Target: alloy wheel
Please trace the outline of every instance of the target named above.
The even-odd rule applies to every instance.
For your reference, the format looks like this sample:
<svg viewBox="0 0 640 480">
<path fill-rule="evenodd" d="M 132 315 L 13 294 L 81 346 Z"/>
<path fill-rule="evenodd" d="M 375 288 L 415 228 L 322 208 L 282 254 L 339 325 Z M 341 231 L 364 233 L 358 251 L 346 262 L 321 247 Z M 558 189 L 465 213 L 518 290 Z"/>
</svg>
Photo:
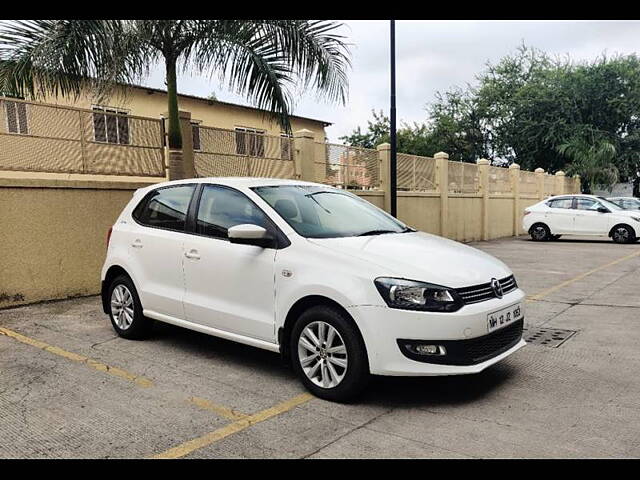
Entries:
<svg viewBox="0 0 640 480">
<path fill-rule="evenodd" d="M 623 227 L 618 227 L 614 232 L 614 240 L 620 243 L 624 243 L 628 242 L 629 238 L 629 233 L 627 229 Z"/>
<path fill-rule="evenodd" d="M 124 284 L 119 284 L 112 290 L 111 301 L 111 311 L 112 317 L 117 326 L 122 330 L 128 329 L 132 324 L 134 317 L 133 297 L 129 289 Z"/>
<path fill-rule="evenodd" d="M 538 226 L 533 229 L 533 236 L 538 240 L 544 239 L 546 235 L 546 231 L 544 227 L 540 226 Z"/>
<path fill-rule="evenodd" d="M 316 321 L 309 324 L 302 330 L 298 342 L 298 356 L 301 367 L 307 377 L 316 385 L 323 388 L 334 388 L 344 379 L 348 366 L 348 357 L 345 343 L 337 329 L 328 323 L 321 321 Z"/>
</svg>

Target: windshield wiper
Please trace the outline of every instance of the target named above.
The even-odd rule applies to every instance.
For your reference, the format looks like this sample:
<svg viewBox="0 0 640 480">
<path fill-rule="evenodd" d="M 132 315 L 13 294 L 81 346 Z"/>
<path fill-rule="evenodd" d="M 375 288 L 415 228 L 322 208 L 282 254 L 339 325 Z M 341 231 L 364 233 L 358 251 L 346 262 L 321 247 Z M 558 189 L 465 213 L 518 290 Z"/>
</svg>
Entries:
<svg viewBox="0 0 640 480">
<path fill-rule="evenodd" d="M 390 233 L 404 233 L 414 231 L 414 230 L 408 227 L 407 227 L 400 231 L 384 229 L 379 229 L 367 231 L 357 235 L 358 236 L 366 236 L 383 234 Z"/>
</svg>

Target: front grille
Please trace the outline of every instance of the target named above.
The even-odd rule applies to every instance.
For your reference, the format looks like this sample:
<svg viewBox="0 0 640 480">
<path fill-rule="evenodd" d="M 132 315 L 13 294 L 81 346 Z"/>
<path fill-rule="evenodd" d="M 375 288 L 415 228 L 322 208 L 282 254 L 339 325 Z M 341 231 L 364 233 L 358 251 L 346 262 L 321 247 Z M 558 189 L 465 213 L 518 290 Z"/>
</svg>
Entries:
<svg viewBox="0 0 640 480">
<path fill-rule="evenodd" d="M 492 299 L 497 297 L 492 287 L 490 282 L 487 283 L 463 288 L 456 289 L 457 293 L 461 296 L 465 304 L 469 304 L 476 303 Z M 516 289 L 517 285 L 514 275 L 512 275 L 499 280 L 504 295 Z"/>
<path fill-rule="evenodd" d="M 506 351 L 518 343 L 522 337 L 524 319 L 520 319 L 512 324 L 483 336 L 464 340 L 397 340 L 399 347 L 405 356 L 414 360 L 426 363 L 453 365 L 473 365 L 490 359 Z M 432 344 L 445 346 L 446 355 L 439 356 L 421 355 L 412 352 L 407 346 L 418 344 Z"/>
</svg>

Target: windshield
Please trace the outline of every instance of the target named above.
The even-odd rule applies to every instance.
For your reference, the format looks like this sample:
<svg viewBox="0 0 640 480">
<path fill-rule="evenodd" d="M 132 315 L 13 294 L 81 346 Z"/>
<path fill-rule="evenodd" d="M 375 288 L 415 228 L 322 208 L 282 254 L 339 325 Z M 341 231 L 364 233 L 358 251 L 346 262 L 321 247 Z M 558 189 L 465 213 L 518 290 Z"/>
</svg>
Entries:
<svg viewBox="0 0 640 480">
<path fill-rule="evenodd" d="M 621 207 L 603 197 L 597 197 L 600 202 L 611 211 L 616 211 L 623 210 Z"/>
<path fill-rule="evenodd" d="M 301 185 L 253 187 L 252 190 L 264 200 L 300 235 L 310 238 L 330 238 L 391 233 L 402 233 L 413 230 L 391 216 L 364 200 L 353 194 L 333 188 Z"/>
</svg>

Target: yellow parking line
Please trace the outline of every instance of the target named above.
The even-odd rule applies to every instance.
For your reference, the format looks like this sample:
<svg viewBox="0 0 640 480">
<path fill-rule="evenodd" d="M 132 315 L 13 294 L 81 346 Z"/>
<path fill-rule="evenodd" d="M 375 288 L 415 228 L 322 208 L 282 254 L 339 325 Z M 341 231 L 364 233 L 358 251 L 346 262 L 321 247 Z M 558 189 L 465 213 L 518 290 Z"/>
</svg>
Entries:
<svg viewBox="0 0 640 480">
<path fill-rule="evenodd" d="M 528 302 L 538 300 L 568 285 L 584 278 L 594 273 L 629 259 L 640 255 L 640 251 L 633 253 L 591 270 L 581 274 L 575 277 L 549 288 L 542 291 L 534 295 L 526 297 Z"/>
<path fill-rule="evenodd" d="M 64 350 L 58 347 L 53 346 L 46 343 L 20 334 L 8 329 L 0 327 L 0 334 L 7 336 L 28 345 L 30 345 L 48 352 L 79 363 L 82 363 L 96 370 L 133 382 L 139 386 L 144 387 L 151 387 L 154 383 L 145 377 L 134 374 L 119 368 L 110 366 L 85 356 Z"/>
<path fill-rule="evenodd" d="M 214 403 L 206 399 L 199 397 L 190 397 L 186 400 L 190 403 L 200 408 L 211 411 L 225 418 L 233 420 L 239 420 L 248 417 L 248 415 L 234 410 L 230 408 L 220 405 Z"/>
<path fill-rule="evenodd" d="M 177 446 L 153 456 L 150 458 L 163 459 L 170 459 L 183 457 L 195 451 L 245 429 L 251 426 L 288 411 L 312 399 L 313 396 L 305 393 L 297 396 L 289 400 L 257 413 L 246 417 L 198 438 L 185 442 Z"/>
</svg>

